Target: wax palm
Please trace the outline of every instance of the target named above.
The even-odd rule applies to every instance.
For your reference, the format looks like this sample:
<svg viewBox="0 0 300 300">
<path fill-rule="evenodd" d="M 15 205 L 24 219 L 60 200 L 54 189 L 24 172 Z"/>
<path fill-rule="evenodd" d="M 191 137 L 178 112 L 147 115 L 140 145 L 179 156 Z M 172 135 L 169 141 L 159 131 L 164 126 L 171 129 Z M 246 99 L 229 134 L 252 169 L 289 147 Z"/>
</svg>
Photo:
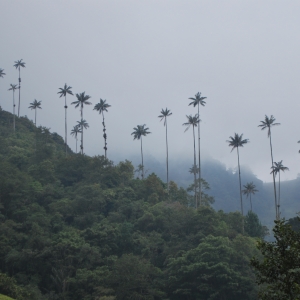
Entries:
<svg viewBox="0 0 300 300">
<path fill-rule="evenodd" d="M 5 72 L 4 74 L 4 69 L 1 69 L 0 67 L 0 77 L 3 78 L 4 76 L 5 75 L 7 74 Z"/>
<path fill-rule="evenodd" d="M 64 105 L 65 111 L 65 146 L 66 156 L 67 154 L 67 110 L 68 106 L 67 105 L 66 98 L 67 94 L 73 95 L 72 91 L 71 90 L 72 87 L 69 86 L 68 87 L 66 83 L 63 88 L 59 88 L 60 91 L 57 93 L 61 95 L 59 96 L 62 97 L 64 96 L 65 100 L 65 107 Z"/>
<path fill-rule="evenodd" d="M 37 113 L 37 109 L 42 109 L 41 106 L 41 101 L 37 101 L 36 98 L 31 104 L 30 102 L 30 106 L 28 108 L 32 109 L 30 110 L 34 109 L 35 111 L 35 127 L 36 125 L 36 119 Z"/>
<path fill-rule="evenodd" d="M 256 187 L 253 182 L 250 182 L 243 186 L 245 188 L 242 191 L 244 195 L 246 195 L 248 199 L 248 196 L 250 196 L 250 200 L 251 210 L 252 213 L 252 202 L 251 197 L 252 193 L 253 195 L 257 192 L 259 191 L 255 189 L 257 188 Z"/>
<path fill-rule="evenodd" d="M 161 111 L 161 115 L 157 116 L 161 119 L 160 121 L 164 120 L 164 125 L 166 128 L 166 158 L 167 176 L 167 190 L 169 193 L 169 177 L 168 160 L 168 145 L 167 128 L 167 117 L 171 115 L 172 115 L 171 111 L 166 108 L 165 111 L 163 108 Z"/>
<path fill-rule="evenodd" d="M 141 149 L 142 167 L 142 179 L 144 179 L 144 170 L 143 155 L 142 138 L 142 136 L 145 136 L 151 133 L 151 132 L 147 131 L 150 129 L 145 127 L 147 125 L 145 124 L 141 125 L 136 125 L 138 126 L 133 128 L 134 131 L 130 134 L 134 136 L 134 140 L 141 140 Z"/>
<path fill-rule="evenodd" d="M 263 121 L 259 121 L 262 123 L 257 127 L 261 127 L 261 130 L 268 129 L 268 135 L 270 142 L 270 146 L 271 156 L 272 166 L 274 165 L 273 158 L 272 146 L 271 133 L 271 127 L 273 126 L 280 125 L 280 123 L 275 123 L 275 119 L 272 114 L 270 118 L 266 115 L 265 116 L 265 120 Z M 280 218 L 279 217 L 279 215 L 277 209 L 278 208 L 276 191 L 275 176 L 274 172 L 273 175 L 273 183 L 274 191 L 275 207 L 276 219 Z"/>
<path fill-rule="evenodd" d="M 78 133 L 79 133 L 83 132 L 81 131 L 81 127 L 80 127 L 77 125 L 75 125 L 71 131 L 71 132 L 70 134 L 75 137 L 76 141 L 76 154 L 77 152 L 77 147 L 78 137 L 77 139 Z"/>
<path fill-rule="evenodd" d="M 282 160 L 281 161 L 277 163 L 275 161 L 271 169 L 272 169 L 271 173 L 275 174 L 274 175 L 275 178 L 278 172 L 279 175 L 279 183 L 278 200 L 277 207 L 278 219 L 280 216 L 280 171 L 284 171 L 289 170 L 289 168 L 284 166 L 283 167 Z"/>
<path fill-rule="evenodd" d="M 235 132 L 234 137 L 230 136 L 229 139 L 231 139 L 226 141 L 229 143 L 229 147 L 232 147 L 231 153 L 235 148 L 237 149 L 238 161 L 239 179 L 240 193 L 241 211 L 242 217 L 243 215 L 243 202 L 242 197 L 241 178 L 240 168 L 239 153 L 239 147 L 242 147 L 249 142 L 249 139 L 243 139 L 243 134 L 240 135 L 236 133 Z M 244 233 L 244 218 L 243 220 L 242 229 Z"/>
<path fill-rule="evenodd" d="M 199 115 L 197 114 L 194 116 L 190 115 L 186 115 L 188 122 L 184 123 L 183 122 L 183 126 L 187 126 L 186 130 L 185 128 L 185 133 L 192 125 L 193 130 L 193 134 L 194 150 L 194 168 L 197 168 L 196 160 L 196 156 L 195 139 L 195 128 L 199 123 L 200 122 Z M 197 183 L 196 176 L 196 172 L 194 172 L 194 190 L 195 196 L 194 194 L 195 200 L 195 207 L 197 210 L 198 206 L 197 196 L 196 187 Z"/>
<path fill-rule="evenodd" d="M 83 119 L 83 109 L 84 105 L 91 105 L 92 103 L 88 101 L 91 97 L 89 95 L 85 95 L 85 92 L 78 94 L 76 94 L 77 99 L 78 100 L 71 103 L 72 105 L 74 104 L 76 108 L 80 106 L 81 115 L 81 119 Z"/>
<path fill-rule="evenodd" d="M 77 121 L 78 124 L 76 125 L 80 128 L 81 134 L 81 144 L 80 146 L 81 150 L 81 154 L 83 154 L 83 129 L 85 129 L 89 128 L 89 124 L 86 121 L 86 120 L 81 119 L 81 121 Z"/>
<path fill-rule="evenodd" d="M 199 172 L 198 170 L 199 178 L 199 201 L 200 205 L 202 204 L 201 195 L 202 194 L 201 191 L 201 169 L 200 150 L 200 123 L 199 121 L 198 132 L 198 158 Z M 189 106 L 192 105 L 195 107 L 197 106 L 198 108 L 198 116 L 200 117 L 199 105 L 205 106 L 206 102 L 204 100 L 208 97 L 201 97 L 201 93 L 198 92 L 195 96 L 195 98 L 190 98 L 188 99 L 193 101 L 189 103 Z"/>
<path fill-rule="evenodd" d="M 21 67 L 24 68 L 25 66 L 25 62 L 22 61 L 22 59 L 20 60 L 15 61 L 14 67 L 17 69 L 18 69 L 19 73 L 19 97 L 18 112 L 18 118 L 20 115 L 20 101 L 21 85 L 21 78 L 20 73 Z"/>
<path fill-rule="evenodd" d="M 96 110 L 100 113 L 98 114 L 102 114 L 103 120 L 102 124 L 103 126 L 103 134 L 104 142 L 105 158 L 107 157 L 107 137 L 105 124 L 104 111 L 108 112 L 107 108 L 108 108 L 112 106 L 105 102 L 107 101 L 100 98 L 100 102 L 95 105 L 94 110 Z"/>
<path fill-rule="evenodd" d="M 10 84 L 11 87 L 7 90 L 12 90 L 13 92 L 13 123 L 14 133 L 15 131 L 15 99 L 14 94 L 16 89 L 18 89 L 20 88 L 16 85 L 18 84 Z"/>
</svg>

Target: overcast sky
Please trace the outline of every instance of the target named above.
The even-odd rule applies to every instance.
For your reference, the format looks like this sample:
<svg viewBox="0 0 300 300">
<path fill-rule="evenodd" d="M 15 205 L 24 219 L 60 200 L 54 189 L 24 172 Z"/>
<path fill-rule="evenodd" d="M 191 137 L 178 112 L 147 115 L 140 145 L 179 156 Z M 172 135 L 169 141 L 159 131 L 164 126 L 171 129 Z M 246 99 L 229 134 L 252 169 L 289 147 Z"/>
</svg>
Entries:
<svg viewBox="0 0 300 300">
<path fill-rule="evenodd" d="M 34 99 L 42 100 L 42 110 L 38 111 L 37 123 L 64 136 L 64 101 L 56 92 L 66 83 L 71 86 L 74 93 L 87 92 L 93 105 L 84 107 L 84 117 L 91 127 L 84 133 L 84 148 L 87 155 L 103 154 L 103 144 L 101 118 L 93 108 L 100 98 L 105 99 L 111 106 L 106 116 L 109 158 L 120 157 L 125 159 L 131 155 L 140 155 L 140 143 L 133 140 L 131 133 L 136 125 L 145 123 L 152 133 L 144 139 L 144 155 L 150 155 L 163 162 L 165 157 L 165 130 L 158 117 L 162 108 L 169 108 L 174 114 L 168 118 L 170 159 L 178 160 L 190 156 L 193 164 L 193 142 L 191 129 L 184 133 L 184 124 L 187 115 L 196 113 L 196 109 L 188 105 L 188 98 L 200 92 L 207 97 L 206 106 L 201 108 L 201 148 L 203 155 L 219 160 L 229 167 L 237 167 L 236 151 L 231 153 L 226 140 L 235 133 L 242 134 L 251 141 L 240 152 L 241 164 L 249 166 L 262 181 L 271 181 L 270 169 L 271 165 L 269 142 L 266 131 L 261 131 L 258 126 L 265 115 L 273 115 L 281 125 L 274 128 L 272 132 L 274 160 L 283 162 L 291 170 L 282 175 L 283 180 L 296 178 L 300 170 L 299 140 L 300 78 L 300 1 L 239 1 L 127 0 L 120 1 L 32 0 L 0 0 L 0 35 L 1 47 L 0 66 L 7 75 L 0 79 L 0 104 L 4 110 L 12 111 L 12 92 L 7 91 L 11 82 L 18 84 L 18 73 L 13 66 L 15 60 L 23 59 L 27 65 L 22 71 L 21 115 L 34 119 L 34 112 L 27 108 Z M 70 104 L 76 97 L 68 97 L 68 132 L 80 118 L 80 111 Z M 75 139 L 68 136 L 69 145 L 75 150 Z"/>
</svg>

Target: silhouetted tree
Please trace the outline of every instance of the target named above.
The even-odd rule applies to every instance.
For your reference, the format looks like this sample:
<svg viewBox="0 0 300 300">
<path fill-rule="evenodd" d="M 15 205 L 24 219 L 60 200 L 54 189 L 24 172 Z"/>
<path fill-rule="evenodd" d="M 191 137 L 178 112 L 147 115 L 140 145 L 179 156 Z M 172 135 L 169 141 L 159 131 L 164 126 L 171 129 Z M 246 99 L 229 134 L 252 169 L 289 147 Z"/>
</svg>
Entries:
<svg viewBox="0 0 300 300">
<path fill-rule="evenodd" d="M 30 106 L 28 108 L 32 109 L 30 110 L 34 109 L 35 111 L 35 127 L 36 125 L 36 121 L 37 111 L 37 107 L 38 109 L 42 109 L 41 106 L 41 101 L 37 101 L 36 98 L 31 104 L 30 102 Z"/>
<path fill-rule="evenodd" d="M 17 69 L 18 69 L 19 73 L 19 97 L 18 112 L 18 118 L 20 115 L 20 100 L 21 84 L 21 80 L 20 71 L 21 67 L 24 68 L 25 66 L 25 62 L 22 62 L 22 59 L 20 60 L 15 61 L 14 67 Z"/>
<path fill-rule="evenodd" d="M 76 140 L 76 154 L 77 152 L 77 143 L 78 139 L 77 137 L 78 133 L 81 133 L 81 128 L 77 125 L 75 125 L 71 131 L 71 132 L 70 134 L 74 136 Z"/>
<path fill-rule="evenodd" d="M 274 165 L 273 158 L 272 146 L 271 133 L 271 127 L 273 126 L 280 125 L 280 123 L 275 123 L 275 119 L 272 114 L 270 118 L 266 115 L 265 116 L 265 120 L 263 121 L 259 121 L 262 123 L 257 127 L 261 127 L 261 130 L 268 129 L 268 135 L 270 142 L 270 146 L 271 156 L 272 166 Z M 276 219 L 279 219 L 277 199 L 276 192 L 275 175 L 273 172 L 273 177 L 274 193 L 275 205 L 275 209 Z"/>
<path fill-rule="evenodd" d="M 168 159 L 168 144 L 167 127 L 167 117 L 171 115 L 172 115 L 171 111 L 166 108 L 165 111 L 163 108 L 161 111 L 161 115 L 157 116 L 161 119 L 160 121 L 164 120 L 164 125 L 166 128 L 166 158 L 167 176 L 167 189 L 169 193 L 169 176 Z"/>
<path fill-rule="evenodd" d="M 133 128 L 134 131 L 130 134 L 134 136 L 134 140 L 137 139 L 137 140 L 141 140 L 141 149 L 142 167 L 142 179 L 144 179 L 144 170 L 143 155 L 142 140 L 142 136 L 145 136 L 151 133 L 151 132 L 147 131 L 150 129 L 145 127 L 147 125 L 145 124 L 141 125 L 136 125 L 138 126 Z"/>
<path fill-rule="evenodd" d="M 13 123 L 14 133 L 15 131 L 15 99 L 14 94 L 16 89 L 18 89 L 20 88 L 16 85 L 18 84 L 10 84 L 11 88 L 7 89 L 10 90 L 14 91 L 13 92 Z"/>
<path fill-rule="evenodd" d="M 78 124 L 76 125 L 81 128 L 81 144 L 80 146 L 81 150 L 81 154 L 83 154 L 83 128 L 86 129 L 90 126 L 89 125 L 86 121 L 86 120 L 81 119 L 81 121 L 77 121 Z"/>
<path fill-rule="evenodd" d="M 103 119 L 102 123 L 103 127 L 103 134 L 104 142 L 105 158 L 107 158 L 107 137 L 105 124 L 104 111 L 108 112 L 107 108 L 111 107 L 112 106 L 105 102 L 107 101 L 100 98 L 100 102 L 95 105 L 94 110 L 96 110 L 100 113 L 98 114 L 102 114 Z"/>
<path fill-rule="evenodd" d="M 244 189 L 242 190 L 243 194 L 247 196 L 247 199 L 249 195 L 250 196 L 250 200 L 251 210 L 252 213 L 252 205 L 251 194 L 253 194 L 253 195 L 257 192 L 259 191 L 255 189 L 256 187 L 253 182 L 251 182 L 244 185 Z"/>
</svg>

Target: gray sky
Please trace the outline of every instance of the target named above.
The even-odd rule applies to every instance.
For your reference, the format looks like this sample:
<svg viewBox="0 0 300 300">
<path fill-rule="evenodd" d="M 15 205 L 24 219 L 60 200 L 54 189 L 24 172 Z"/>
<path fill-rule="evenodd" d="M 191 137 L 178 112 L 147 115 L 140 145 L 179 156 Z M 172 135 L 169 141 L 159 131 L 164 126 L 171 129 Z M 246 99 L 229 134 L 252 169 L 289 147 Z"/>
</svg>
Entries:
<svg viewBox="0 0 300 300">
<path fill-rule="evenodd" d="M 174 113 L 169 119 L 169 157 L 175 159 L 190 156 L 193 164 L 193 150 L 192 129 L 184 134 L 185 115 L 196 113 L 196 109 L 188 106 L 189 101 L 198 91 L 207 97 L 207 105 L 201 108 L 201 152 L 234 168 L 237 164 L 236 152 L 231 153 L 226 140 L 236 132 L 249 139 L 250 143 L 240 150 L 241 163 L 249 166 L 258 177 L 265 181 L 271 181 L 270 168 L 271 164 L 269 144 L 266 132 L 257 127 L 264 116 L 273 114 L 281 126 L 274 127 L 272 134 L 273 141 L 274 161 L 282 161 L 291 170 L 282 175 L 283 180 L 295 178 L 300 171 L 299 134 L 300 56 L 300 1 L 199 1 L 167 0 L 131 1 L 25 0 L 0 0 L 0 35 L 1 47 L 0 66 L 7 75 L 0 79 L 0 104 L 4 110 L 12 111 L 12 92 L 7 91 L 10 83 L 17 83 L 18 73 L 13 66 L 15 60 L 22 59 L 26 62 L 26 68 L 21 70 L 22 85 L 21 104 L 21 114 L 33 119 L 34 112 L 27 108 L 34 99 L 41 100 L 43 109 L 38 111 L 37 122 L 64 136 L 64 100 L 57 95 L 58 89 L 66 83 L 72 87 L 74 93 L 87 92 L 93 105 L 84 107 L 84 117 L 91 126 L 84 134 L 85 153 L 89 155 L 103 154 L 102 126 L 100 116 L 92 108 L 102 98 L 112 105 L 106 116 L 109 158 L 120 157 L 124 159 L 133 154 L 139 155 L 140 144 L 132 139 L 131 133 L 136 125 L 145 123 L 152 133 L 144 139 L 144 152 L 163 162 L 165 157 L 165 133 L 163 125 L 157 117 L 162 109 L 167 107 Z M 68 132 L 80 117 L 80 111 L 69 104 L 76 97 L 68 97 Z M 75 151 L 75 140 L 69 135 L 68 143 Z"/>
</svg>

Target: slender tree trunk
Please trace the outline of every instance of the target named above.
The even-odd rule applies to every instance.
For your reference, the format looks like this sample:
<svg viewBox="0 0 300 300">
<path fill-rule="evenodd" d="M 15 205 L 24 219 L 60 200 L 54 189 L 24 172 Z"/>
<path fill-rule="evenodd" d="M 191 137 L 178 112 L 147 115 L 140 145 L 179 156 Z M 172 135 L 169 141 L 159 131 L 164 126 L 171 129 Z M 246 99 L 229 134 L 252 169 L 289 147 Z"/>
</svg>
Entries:
<svg viewBox="0 0 300 300">
<path fill-rule="evenodd" d="M 143 156 L 142 141 L 142 135 L 141 138 L 141 151 L 142 165 L 142 181 L 144 178 L 144 169 Z"/>
<path fill-rule="evenodd" d="M 195 132 L 194 128 L 195 128 L 193 124 L 193 132 L 194 148 L 194 173 L 193 171 L 194 175 L 194 189 L 195 197 L 194 195 L 195 199 L 195 205 L 196 209 L 198 208 L 197 193 L 196 186 L 197 186 L 196 182 L 197 184 L 196 175 L 196 154 L 195 137 Z"/>
<path fill-rule="evenodd" d="M 37 112 L 37 108 L 35 108 L 35 128 L 36 126 L 36 118 Z"/>
<path fill-rule="evenodd" d="M 199 204 L 201 207 L 202 203 L 202 197 L 201 193 L 202 195 L 201 186 L 201 169 L 200 152 L 200 122 L 199 105 L 199 101 L 198 103 L 198 116 L 199 120 L 198 127 L 198 156 L 199 172 L 198 170 L 199 174 Z"/>
<path fill-rule="evenodd" d="M 169 195 L 169 176 L 168 161 L 168 143 L 167 128 L 167 119 L 165 116 L 166 126 L 166 159 L 167 175 L 167 191 Z"/>
<path fill-rule="evenodd" d="M 19 68 L 19 98 L 18 113 L 18 118 L 20 114 L 20 98 L 21 84 L 20 70 L 20 66 Z"/>
<path fill-rule="evenodd" d="M 13 89 L 13 127 L 15 133 L 15 99 L 14 95 L 15 91 Z"/>
<path fill-rule="evenodd" d="M 76 155 L 77 153 L 77 145 L 78 139 L 76 135 L 76 137 Z"/>
<path fill-rule="evenodd" d="M 81 125 L 81 147 L 80 145 L 81 149 L 81 153 L 83 156 L 83 125 Z M 81 122 L 83 119 L 83 104 L 81 104 Z"/>
<path fill-rule="evenodd" d="M 252 206 L 251 193 L 250 194 L 250 199 L 251 211 L 252 213 Z"/>
<path fill-rule="evenodd" d="M 66 94 L 65 96 L 65 107 L 64 105 L 65 111 L 65 147 L 66 157 L 67 155 L 67 107 L 66 98 Z"/>
<path fill-rule="evenodd" d="M 242 194 L 241 179 L 240 166 L 239 155 L 239 151 L 237 146 L 238 163 L 239 174 L 239 178 L 240 194 L 241 209 L 242 219 L 242 231 L 244 235 L 244 222 L 243 207 Z"/>
<path fill-rule="evenodd" d="M 279 171 L 279 186 L 278 201 L 278 220 L 280 217 L 280 169 Z"/>
<path fill-rule="evenodd" d="M 276 220 L 278 220 L 279 219 L 278 212 L 277 200 L 276 189 L 275 176 L 274 172 L 272 172 L 273 176 L 274 193 L 275 203 L 275 208 Z M 270 132 L 270 146 L 271 154 L 272 168 L 274 164 L 273 159 L 272 147 L 271 136 L 271 129 Z"/>
<path fill-rule="evenodd" d="M 103 121 L 102 123 L 103 127 L 103 131 L 104 145 L 105 154 L 105 158 L 107 158 L 107 140 L 106 142 L 107 138 L 106 131 L 105 123 L 104 114 L 102 110 Z"/>
</svg>

